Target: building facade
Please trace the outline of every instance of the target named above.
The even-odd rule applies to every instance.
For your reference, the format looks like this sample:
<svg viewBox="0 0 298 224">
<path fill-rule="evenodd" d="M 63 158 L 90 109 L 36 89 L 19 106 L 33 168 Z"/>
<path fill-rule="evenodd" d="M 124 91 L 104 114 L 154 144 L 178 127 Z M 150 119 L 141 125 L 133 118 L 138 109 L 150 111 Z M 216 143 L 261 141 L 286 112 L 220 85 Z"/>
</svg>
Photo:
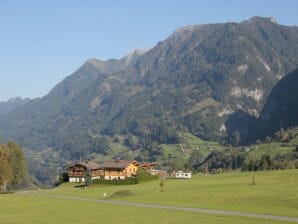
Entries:
<svg viewBox="0 0 298 224">
<path fill-rule="evenodd" d="M 91 175 L 92 179 L 99 179 L 102 175 L 103 177 L 103 170 L 101 170 L 100 165 L 93 161 L 84 160 L 80 161 L 77 161 L 73 162 L 67 166 L 67 170 L 69 178 L 69 182 L 84 182 L 87 171 L 88 170 L 90 170 Z"/>
<path fill-rule="evenodd" d="M 137 170 L 140 166 L 140 165 L 137 161 L 133 160 L 134 161 L 129 161 L 117 159 L 115 160 L 113 160 L 107 161 L 100 165 L 101 169 L 105 170 L 104 171 L 104 178 L 107 180 L 120 179 L 124 179 L 128 177 L 135 177 L 136 175 Z"/>
</svg>

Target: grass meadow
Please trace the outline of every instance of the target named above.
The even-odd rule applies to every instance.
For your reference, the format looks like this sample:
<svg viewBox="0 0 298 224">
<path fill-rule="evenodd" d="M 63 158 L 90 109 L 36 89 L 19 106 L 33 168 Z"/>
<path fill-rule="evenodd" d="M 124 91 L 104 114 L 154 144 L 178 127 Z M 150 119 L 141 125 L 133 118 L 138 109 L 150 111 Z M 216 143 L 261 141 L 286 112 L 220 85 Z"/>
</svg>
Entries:
<svg viewBox="0 0 298 224">
<path fill-rule="evenodd" d="M 125 201 L 194 207 L 257 213 L 298 217 L 298 170 L 284 170 L 282 171 L 272 171 L 249 173 L 243 173 L 237 172 L 205 176 L 197 174 L 189 180 L 166 179 L 164 185 L 164 192 L 160 192 L 159 181 L 152 181 L 136 185 L 116 186 L 94 185 L 86 189 L 78 188 L 73 184 L 67 183 L 55 189 L 33 191 L 36 193 L 72 196 L 99 199 L 103 199 L 103 193 L 112 194 L 120 190 L 129 190 L 133 195 L 120 198 L 112 199 Z M 102 204 L 94 202 L 42 197 L 37 195 L 15 194 L 0 195 L 0 224 L 64 223 L 66 224 L 87 223 L 196 223 L 214 224 L 235 223 L 239 224 L 252 223 L 290 223 L 285 221 L 275 221 L 267 219 L 262 219 L 233 216 L 219 215 L 182 211 L 175 211 L 151 208 L 141 208 L 122 205 Z M 254 174 L 256 185 L 250 185 Z"/>
</svg>

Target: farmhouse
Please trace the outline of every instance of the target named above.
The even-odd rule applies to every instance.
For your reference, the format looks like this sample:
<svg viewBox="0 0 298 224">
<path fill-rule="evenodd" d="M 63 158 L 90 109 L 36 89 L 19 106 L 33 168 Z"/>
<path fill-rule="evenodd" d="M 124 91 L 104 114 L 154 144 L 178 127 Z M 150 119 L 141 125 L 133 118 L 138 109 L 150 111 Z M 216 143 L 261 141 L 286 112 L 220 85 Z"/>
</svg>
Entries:
<svg viewBox="0 0 298 224">
<path fill-rule="evenodd" d="M 69 182 L 83 182 L 85 178 L 84 178 L 86 174 L 87 170 L 90 170 L 92 178 L 93 179 L 99 179 L 101 175 L 102 176 L 104 175 L 102 169 L 101 171 L 100 165 L 93 161 L 83 160 L 81 161 L 76 161 L 71 163 L 67 166 L 67 170 L 69 178 Z"/>
<path fill-rule="evenodd" d="M 142 163 L 140 166 L 140 168 L 147 170 L 151 175 L 159 175 L 161 171 L 156 169 L 157 163 L 158 162 L 144 162 L 146 163 Z"/>
<path fill-rule="evenodd" d="M 128 177 L 131 177 L 136 176 L 137 169 L 140 167 L 140 163 L 134 160 L 133 161 L 129 161 L 117 159 L 115 160 L 113 160 L 107 161 L 100 165 L 100 168 L 104 170 L 104 178 L 108 180 L 117 179 L 124 179 Z"/>
</svg>

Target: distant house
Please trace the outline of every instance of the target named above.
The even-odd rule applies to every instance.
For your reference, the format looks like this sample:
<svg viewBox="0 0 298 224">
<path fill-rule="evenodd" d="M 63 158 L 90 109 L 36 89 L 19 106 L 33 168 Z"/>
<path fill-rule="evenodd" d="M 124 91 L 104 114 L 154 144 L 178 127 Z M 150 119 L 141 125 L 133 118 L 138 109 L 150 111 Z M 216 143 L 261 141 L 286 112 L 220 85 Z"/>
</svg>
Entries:
<svg viewBox="0 0 298 224">
<path fill-rule="evenodd" d="M 144 162 L 146 163 L 142 163 L 140 166 L 140 168 L 147 170 L 151 175 L 159 175 L 161 171 L 156 169 L 157 163 L 158 162 Z"/>
<path fill-rule="evenodd" d="M 185 172 L 179 171 L 175 173 L 175 178 L 180 179 L 190 179 L 191 177 L 191 173 L 189 172 Z"/>
<path fill-rule="evenodd" d="M 67 167 L 68 174 L 69 178 L 69 182 L 83 182 L 85 181 L 84 178 L 88 169 L 89 169 L 91 173 L 92 179 L 98 179 L 102 176 L 104 175 L 99 164 L 93 161 L 83 160 L 81 161 L 75 161 L 69 164 Z"/>
<path fill-rule="evenodd" d="M 131 177 L 136 176 L 137 169 L 140 167 L 140 163 L 134 160 L 133 161 L 129 161 L 117 159 L 115 160 L 113 160 L 107 161 L 100 165 L 100 168 L 104 170 L 104 178 L 108 180 L 117 179 L 124 179 L 128 177 Z"/>
</svg>

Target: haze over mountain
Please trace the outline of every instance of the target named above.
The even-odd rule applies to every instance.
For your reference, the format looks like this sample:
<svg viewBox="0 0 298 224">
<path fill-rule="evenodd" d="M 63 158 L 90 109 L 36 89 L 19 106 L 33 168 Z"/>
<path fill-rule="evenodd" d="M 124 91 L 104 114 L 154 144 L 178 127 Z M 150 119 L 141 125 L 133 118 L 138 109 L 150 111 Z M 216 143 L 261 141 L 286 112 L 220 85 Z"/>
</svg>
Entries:
<svg viewBox="0 0 298 224">
<path fill-rule="evenodd" d="M 6 101 L 0 102 L 0 116 L 13 110 L 19 107 L 24 105 L 25 104 L 31 100 L 28 98 L 15 97 L 16 98 L 10 98 L 10 99 Z"/>
<path fill-rule="evenodd" d="M 174 140 L 176 130 L 188 131 L 205 139 L 219 140 L 225 138 L 226 134 L 225 122 L 235 111 L 240 110 L 253 116 L 258 117 L 271 90 L 280 79 L 293 70 L 298 67 L 298 27 L 289 27 L 281 25 L 271 18 L 254 17 L 249 20 L 237 23 L 210 24 L 184 27 L 177 30 L 165 40 L 160 42 L 155 47 L 145 52 L 137 50 L 121 59 L 111 59 L 107 61 L 102 61 L 95 59 L 88 60 L 75 72 L 53 88 L 50 93 L 42 98 L 33 100 L 21 107 L 0 117 L 0 136 L 6 139 L 14 139 L 23 145 L 35 149 L 50 147 L 63 152 L 65 157 L 72 158 L 77 151 L 87 151 L 92 137 L 100 135 L 133 134 L 143 140 L 150 139 L 159 143 L 168 143 Z"/>
</svg>

